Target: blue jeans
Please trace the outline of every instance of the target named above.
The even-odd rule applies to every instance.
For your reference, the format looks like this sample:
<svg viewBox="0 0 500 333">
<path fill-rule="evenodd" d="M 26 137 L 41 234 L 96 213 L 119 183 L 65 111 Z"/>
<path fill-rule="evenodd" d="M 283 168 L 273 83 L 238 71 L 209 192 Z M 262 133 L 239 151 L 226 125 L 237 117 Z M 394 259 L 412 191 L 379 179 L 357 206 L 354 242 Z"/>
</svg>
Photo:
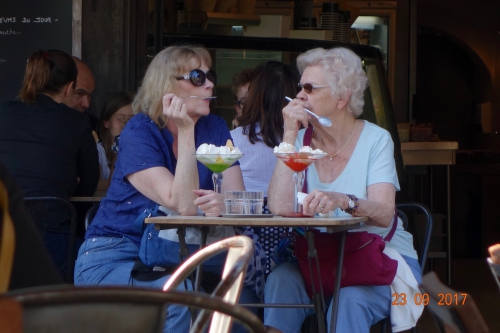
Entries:
<svg viewBox="0 0 500 333">
<path fill-rule="evenodd" d="M 75 285 L 98 285 L 121 286 L 131 285 L 161 290 L 171 275 L 165 276 L 153 281 L 141 281 L 132 278 L 130 274 L 134 264 L 134 260 L 138 258 L 139 249 L 137 245 L 127 238 L 105 237 L 95 237 L 97 238 L 88 239 L 81 245 L 75 267 Z M 190 313 L 187 307 L 181 306 L 169 306 L 164 329 L 165 333 L 169 332 L 176 333 L 189 332 L 191 317 Z M 254 301 L 252 294 L 244 290 L 240 298 L 241 302 L 249 303 Z M 185 285 L 181 283 L 177 290 L 185 291 Z M 192 290 L 192 284 L 187 282 L 188 289 Z M 234 330 L 239 330 L 236 326 Z"/>
<path fill-rule="evenodd" d="M 390 315 L 391 301 L 390 286 L 351 286 L 340 289 L 336 332 L 345 333 L 368 333 L 372 325 Z M 264 303 L 281 303 L 312 304 L 311 300 L 307 294 L 299 266 L 295 263 L 282 263 L 275 268 L 266 281 L 264 296 Z M 299 333 L 306 316 L 314 313 L 313 309 L 307 308 L 264 308 L 264 325 L 273 327 L 285 333 Z M 418 260 L 403 256 L 413 273 L 417 281 L 421 283 L 421 272 Z M 331 301 L 328 301 L 329 305 L 327 316 L 327 326 L 329 329 L 331 314 Z"/>
</svg>

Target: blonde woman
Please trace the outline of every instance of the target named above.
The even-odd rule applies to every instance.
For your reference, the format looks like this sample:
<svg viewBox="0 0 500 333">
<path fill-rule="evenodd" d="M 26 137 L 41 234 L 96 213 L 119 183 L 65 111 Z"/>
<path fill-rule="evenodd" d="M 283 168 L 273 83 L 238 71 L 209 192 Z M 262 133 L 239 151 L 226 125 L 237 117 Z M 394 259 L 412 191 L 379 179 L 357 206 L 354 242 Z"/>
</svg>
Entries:
<svg viewBox="0 0 500 333">
<path fill-rule="evenodd" d="M 135 115 L 127 124 L 120 135 L 120 149 L 110 187 L 86 233 L 86 240 L 81 247 L 75 269 L 75 285 L 130 285 L 156 288 L 161 289 L 170 275 L 150 281 L 139 280 L 131 276 L 134 260 L 138 257 L 141 233 L 133 227 L 134 220 L 146 209 L 153 208 L 157 203 L 181 215 L 197 215 L 198 209 L 208 216 L 219 216 L 225 209 L 223 195 L 214 192 L 210 171 L 197 162 L 193 155 L 200 144 L 209 143 L 220 146 L 225 144 L 230 135 L 224 120 L 210 114 L 209 102 L 206 98 L 211 96 L 216 82 L 216 74 L 211 68 L 211 57 L 204 48 L 189 46 L 171 46 L 160 52 L 152 61 L 132 105 Z M 189 332 L 190 315 L 186 308 L 173 306 L 169 308 L 164 332 Z M 222 190 L 244 190 L 240 164 L 236 163 L 223 173 L 224 179 Z"/>
</svg>

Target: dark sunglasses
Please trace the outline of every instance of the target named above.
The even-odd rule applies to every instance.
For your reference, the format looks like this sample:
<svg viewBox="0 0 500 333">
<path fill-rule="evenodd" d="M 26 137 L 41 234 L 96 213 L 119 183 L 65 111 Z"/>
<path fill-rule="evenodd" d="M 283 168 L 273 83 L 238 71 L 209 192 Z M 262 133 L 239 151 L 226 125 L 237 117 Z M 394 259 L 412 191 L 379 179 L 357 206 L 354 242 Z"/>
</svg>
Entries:
<svg viewBox="0 0 500 333">
<path fill-rule="evenodd" d="M 209 70 L 209 71 L 205 73 L 201 70 L 199 69 L 195 69 L 191 71 L 190 71 L 189 75 L 185 75 L 176 77 L 177 80 L 188 79 L 189 79 L 191 83 L 195 86 L 202 86 L 206 81 L 206 79 L 210 80 L 215 86 L 217 83 L 217 76 L 215 71 L 213 70 Z"/>
<path fill-rule="evenodd" d="M 304 90 L 307 94 L 311 94 L 313 90 L 313 89 L 324 88 L 329 87 L 329 85 L 319 85 L 313 86 L 312 84 L 308 83 L 304 83 L 304 84 L 299 82 L 298 85 L 299 88 Z"/>
<path fill-rule="evenodd" d="M 244 103 L 245 105 L 245 100 L 238 100 L 236 103 L 237 107 L 241 109 L 243 109 Z"/>
</svg>

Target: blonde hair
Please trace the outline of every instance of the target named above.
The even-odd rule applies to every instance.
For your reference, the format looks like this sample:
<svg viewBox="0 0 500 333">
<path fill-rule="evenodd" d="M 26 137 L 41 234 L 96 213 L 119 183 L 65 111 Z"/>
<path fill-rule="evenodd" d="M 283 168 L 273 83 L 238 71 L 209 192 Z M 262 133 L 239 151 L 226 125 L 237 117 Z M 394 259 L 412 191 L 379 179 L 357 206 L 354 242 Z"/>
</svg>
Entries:
<svg viewBox="0 0 500 333">
<path fill-rule="evenodd" d="M 180 46 L 172 46 L 168 47 L 157 54 L 150 64 L 146 72 L 141 85 L 133 102 L 132 107 L 135 114 L 142 112 L 148 115 L 159 127 L 163 127 L 167 123 L 163 114 L 162 103 L 162 98 L 165 94 L 173 91 L 177 76 L 181 75 L 192 69 L 190 60 L 194 59 L 198 62 L 198 66 L 204 64 L 210 68 L 212 64 L 210 54 L 205 48 L 196 46 L 186 45 Z"/>
<path fill-rule="evenodd" d="M 347 110 L 357 118 L 363 113 L 364 100 L 363 95 L 368 83 L 368 79 L 366 74 L 362 67 L 361 60 L 354 52 L 346 48 L 340 47 L 326 50 L 322 48 L 318 48 L 310 50 L 300 55 L 297 59 L 297 65 L 301 75 L 307 67 L 318 65 L 322 67 L 325 78 L 331 89 L 333 97 L 347 98 L 349 92 L 351 94 L 347 104 Z"/>
</svg>

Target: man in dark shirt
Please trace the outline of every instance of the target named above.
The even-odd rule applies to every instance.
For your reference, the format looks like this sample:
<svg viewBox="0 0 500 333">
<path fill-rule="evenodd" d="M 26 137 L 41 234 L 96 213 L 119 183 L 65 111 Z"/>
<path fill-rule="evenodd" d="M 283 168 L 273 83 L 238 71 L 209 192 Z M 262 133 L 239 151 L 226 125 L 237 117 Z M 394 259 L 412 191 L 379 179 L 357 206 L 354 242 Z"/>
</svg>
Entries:
<svg viewBox="0 0 500 333">
<path fill-rule="evenodd" d="M 9 211 L 14 225 L 15 239 L 15 246 L 13 266 L 9 288 L 9 290 L 46 285 L 63 283 L 63 281 L 47 252 L 35 224 L 26 210 L 24 202 L 24 195 L 4 166 L 0 162 L 0 179 L 4 185 L 7 191 L 9 200 Z"/>
</svg>

